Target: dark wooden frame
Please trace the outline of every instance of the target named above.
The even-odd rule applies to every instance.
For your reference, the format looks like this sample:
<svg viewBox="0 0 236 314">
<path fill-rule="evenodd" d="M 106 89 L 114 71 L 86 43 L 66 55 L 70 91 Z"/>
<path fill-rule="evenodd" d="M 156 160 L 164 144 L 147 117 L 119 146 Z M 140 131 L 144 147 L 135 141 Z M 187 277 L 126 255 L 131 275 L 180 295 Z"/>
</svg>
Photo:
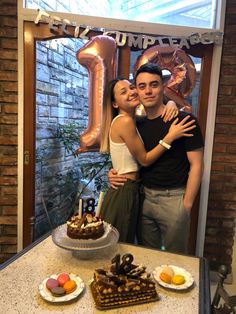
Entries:
<svg viewBox="0 0 236 314">
<path fill-rule="evenodd" d="M 35 57 L 36 45 L 37 40 L 45 40 L 62 37 L 74 37 L 74 27 L 70 26 L 67 28 L 70 34 L 65 35 L 60 28 L 53 34 L 49 28 L 48 24 L 40 23 L 37 26 L 34 22 L 24 21 L 24 160 L 23 183 L 23 248 L 31 243 L 33 239 L 34 214 L 35 198 L 35 113 L 35 99 L 36 89 L 35 85 L 36 69 L 36 61 Z M 185 51 L 190 55 L 202 58 L 202 64 L 200 85 L 199 106 L 198 118 L 203 134 L 205 136 L 207 115 L 210 78 L 213 49 L 213 45 L 196 45 Z M 119 47 L 119 54 L 118 75 L 129 78 L 130 58 L 131 49 L 127 46 Z M 191 232 L 189 242 L 189 253 L 194 255 L 195 251 L 198 218 L 199 198 L 199 194 L 192 209 L 191 220 Z M 99 32 L 91 31 L 89 34 L 90 37 L 100 34 Z"/>
</svg>

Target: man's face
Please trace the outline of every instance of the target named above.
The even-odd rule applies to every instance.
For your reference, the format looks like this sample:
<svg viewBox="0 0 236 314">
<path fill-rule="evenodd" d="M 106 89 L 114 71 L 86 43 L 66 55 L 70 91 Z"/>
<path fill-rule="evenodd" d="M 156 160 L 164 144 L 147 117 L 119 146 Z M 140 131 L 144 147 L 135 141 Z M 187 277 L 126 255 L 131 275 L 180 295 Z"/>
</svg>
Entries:
<svg viewBox="0 0 236 314">
<path fill-rule="evenodd" d="M 162 105 L 163 101 L 163 86 L 162 81 L 160 76 L 155 74 L 151 74 L 146 72 L 145 73 L 141 73 L 137 76 L 136 81 L 136 86 L 138 94 L 140 101 L 144 106 L 144 107 L 148 109 L 149 108 L 158 107 Z"/>
</svg>

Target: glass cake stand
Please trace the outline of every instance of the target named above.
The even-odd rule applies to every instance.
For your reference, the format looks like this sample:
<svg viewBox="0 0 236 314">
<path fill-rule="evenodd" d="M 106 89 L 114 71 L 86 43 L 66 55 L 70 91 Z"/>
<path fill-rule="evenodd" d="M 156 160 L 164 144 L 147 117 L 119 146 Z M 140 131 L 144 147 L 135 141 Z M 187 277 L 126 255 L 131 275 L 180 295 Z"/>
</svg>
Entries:
<svg viewBox="0 0 236 314">
<path fill-rule="evenodd" d="M 119 234 L 118 230 L 109 224 L 105 222 L 104 223 L 104 227 L 105 231 L 103 236 L 99 238 L 94 240 L 90 239 L 86 240 L 76 239 L 69 238 L 67 235 L 67 224 L 60 225 L 60 226 L 53 230 L 52 235 L 52 239 L 55 244 L 60 247 L 64 249 L 75 251 L 88 252 L 96 251 L 110 246 L 117 243 L 119 238 Z"/>
</svg>

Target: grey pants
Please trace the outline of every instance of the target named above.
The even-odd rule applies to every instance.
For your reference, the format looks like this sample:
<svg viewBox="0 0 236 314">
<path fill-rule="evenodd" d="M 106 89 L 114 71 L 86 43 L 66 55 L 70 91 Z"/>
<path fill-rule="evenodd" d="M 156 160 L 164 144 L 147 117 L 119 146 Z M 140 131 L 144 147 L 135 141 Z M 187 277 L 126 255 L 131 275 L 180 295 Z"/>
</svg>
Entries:
<svg viewBox="0 0 236 314">
<path fill-rule="evenodd" d="M 187 253 L 187 249 L 189 233 L 190 220 L 190 216 L 185 209 L 183 205 L 183 197 L 185 190 L 184 188 L 173 189 L 169 190 L 156 190 L 144 188 L 145 197 L 144 200 L 143 207 L 139 223 L 139 240 L 140 244 L 151 247 L 160 249 L 164 247 L 168 251 L 183 253 Z"/>
</svg>

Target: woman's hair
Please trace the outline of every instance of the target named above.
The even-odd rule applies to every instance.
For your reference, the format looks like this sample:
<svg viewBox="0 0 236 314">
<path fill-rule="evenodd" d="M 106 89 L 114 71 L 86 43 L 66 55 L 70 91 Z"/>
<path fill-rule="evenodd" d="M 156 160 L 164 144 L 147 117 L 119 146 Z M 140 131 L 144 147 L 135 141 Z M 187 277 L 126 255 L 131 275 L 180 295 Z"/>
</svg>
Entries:
<svg viewBox="0 0 236 314">
<path fill-rule="evenodd" d="M 105 153 L 109 153 L 110 151 L 109 139 L 110 127 L 113 119 L 117 116 L 119 112 L 118 108 L 113 108 L 113 103 L 115 102 L 114 93 L 114 88 L 117 82 L 118 82 L 125 79 L 122 78 L 118 78 L 110 81 L 107 85 L 105 89 L 103 103 L 103 115 L 102 120 L 101 139 L 100 152 Z"/>
</svg>

